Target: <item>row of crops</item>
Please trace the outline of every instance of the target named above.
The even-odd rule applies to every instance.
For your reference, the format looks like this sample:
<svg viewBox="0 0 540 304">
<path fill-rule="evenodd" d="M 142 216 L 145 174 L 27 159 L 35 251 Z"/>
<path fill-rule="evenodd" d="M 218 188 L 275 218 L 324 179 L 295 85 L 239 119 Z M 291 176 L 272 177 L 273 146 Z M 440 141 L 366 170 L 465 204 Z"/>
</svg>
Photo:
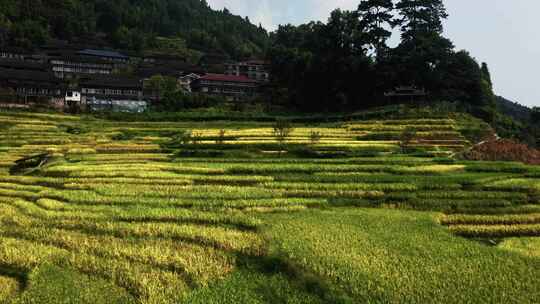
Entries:
<svg viewBox="0 0 540 304">
<path fill-rule="evenodd" d="M 114 122 L 51 114 L 0 113 L 0 270 L 0 279 L 19 278 L 10 284 L 15 290 L 24 286 L 18 275 L 1 276 L 5 273 L 28 273 L 45 262 L 67 265 L 86 275 L 98 277 L 123 288 L 141 303 L 179 302 L 191 292 L 233 274 L 242 259 L 257 259 L 267 255 L 268 239 L 260 233 L 272 214 L 298 213 L 337 208 L 395 208 L 438 212 L 437 220 L 451 232 L 464 237 L 498 240 L 509 237 L 540 237 L 540 168 L 514 163 L 483 163 L 456 161 L 451 155 L 471 144 L 462 135 L 460 122 L 449 119 L 385 120 L 312 125 L 294 125 L 284 142 L 277 139 L 271 123 L 187 122 Z M 50 159 L 34 168 L 13 169 L 21 158 L 46 152 Z M 409 143 L 410 153 L 404 155 L 401 140 L 403 131 L 415 129 L 415 138 Z M 177 140 L 178 135 L 188 133 L 190 140 Z"/>
</svg>

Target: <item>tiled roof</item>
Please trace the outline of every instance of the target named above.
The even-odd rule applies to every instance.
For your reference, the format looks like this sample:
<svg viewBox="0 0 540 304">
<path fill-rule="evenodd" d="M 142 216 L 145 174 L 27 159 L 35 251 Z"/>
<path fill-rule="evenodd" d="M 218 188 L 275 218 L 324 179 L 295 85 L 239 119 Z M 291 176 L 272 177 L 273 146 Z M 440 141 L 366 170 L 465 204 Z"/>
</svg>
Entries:
<svg viewBox="0 0 540 304">
<path fill-rule="evenodd" d="M 32 62 L 17 60 L 4 59 L 0 59 L 0 68 L 8 69 L 23 70 L 45 71 L 47 71 L 51 68 L 48 65 L 40 63 Z"/>
<path fill-rule="evenodd" d="M 146 78 L 156 75 L 170 76 L 177 77 L 182 73 L 198 73 L 203 74 L 204 72 L 203 68 L 186 63 L 177 62 L 165 65 L 151 65 L 145 64 L 141 65 L 137 71 L 137 75 Z"/>
<path fill-rule="evenodd" d="M 87 56 L 77 55 L 62 55 L 60 56 L 51 56 L 50 60 L 48 61 L 57 60 L 61 60 L 70 62 L 75 63 L 79 63 L 98 64 L 108 65 L 112 68 L 114 63 L 110 61 L 100 58 Z"/>
<path fill-rule="evenodd" d="M 270 62 L 263 60 L 247 60 L 249 61 L 240 62 L 240 64 L 255 65 L 269 65 L 270 63 Z"/>
<path fill-rule="evenodd" d="M 81 55 L 92 56 L 103 57 L 110 58 L 125 59 L 129 59 L 129 57 L 120 53 L 115 51 L 99 50 L 90 49 L 87 49 L 80 51 L 77 53 Z"/>
<path fill-rule="evenodd" d="M 214 81 L 238 82 L 241 83 L 257 83 L 257 81 L 251 79 L 244 76 L 227 75 L 223 74 L 207 74 L 200 78 L 201 80 Z"/>
<path fill-rule="evenodd" d="M 23 82 L 52 83 L 60 85 L 61 81 L 54 77 L 54 75 L 50 72 L 46 72 L 26 70 L 20 70 L 0 68 L 0 80 Z"/>
<path fill-rule="evenodd" d="M 142 82 L 137 78 L 130 77 L 110 76 L 101 75 L 97 76 L 89 77 L 81 79 L 80 84 L 81 87 L 88 87 L 111 88 L 137 89 L 142 89 Z"/>
<path fill-rule="evenodd" d="M 9 53 L 23 54 L 28 55 L 32 53 L 31 51 L 23 48 L 15 47 L 6 47 L 8 46 L 0 48 L 0 51 L 4 52 Z"/>
<path fill-rule="evenodd" d="M 166 54 L 162 54 L 156 53 L 158 54 L 147 54 L 143 57 L 146 59 L 150 59 L 168 61 L 175 61 L 186 62 L 187 60 L 186 58 L 181 56 L 175 55 Z"/>
</svg>

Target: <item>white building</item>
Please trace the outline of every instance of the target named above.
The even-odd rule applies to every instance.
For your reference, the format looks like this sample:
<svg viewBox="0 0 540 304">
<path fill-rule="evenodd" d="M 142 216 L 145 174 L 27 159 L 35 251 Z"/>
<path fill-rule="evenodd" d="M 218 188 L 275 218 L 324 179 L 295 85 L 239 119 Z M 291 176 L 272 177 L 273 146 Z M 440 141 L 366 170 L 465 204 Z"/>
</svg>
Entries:
<svg viewBox="0 0 540 304">
<path fill-rule="evenodd" d="M 65 102 L 68 103 L 75 103 L 80 104 L 81 100 L 81 93 L 77 91 L 67 91 L 65 97 Z"/>
</svg>

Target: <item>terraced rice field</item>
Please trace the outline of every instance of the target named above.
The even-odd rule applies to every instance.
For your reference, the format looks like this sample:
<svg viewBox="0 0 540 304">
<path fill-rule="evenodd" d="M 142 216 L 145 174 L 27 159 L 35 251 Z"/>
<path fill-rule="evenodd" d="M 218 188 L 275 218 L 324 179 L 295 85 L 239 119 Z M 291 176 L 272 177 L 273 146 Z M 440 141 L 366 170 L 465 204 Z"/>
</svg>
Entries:
<svg viewBox="0 0 540 304">
<path fill-rule="evenodd" d="M 0 112 L 0 286 L 0 301 L 16 300 L 20 303 L 53 303 L 60 299 L 97 303 L 404 303 L 540 303 L 540 261 L 538 257 L 540 230 L 540 168 L 514 163 L 457 162 L 452 155 L 470 145 L 461 132 L 467 126 L 457 119 L 434 119 L 364 121 L 296 126 L 284 146 L 275 139 L 271 122 L 112 122 L 77 116 Z M 49 153 L 49 162 L 38 170 L 13 170 L 17 160 L 44 152 Z M 413 128 L 417 131 L 410 154 L 402 154 L 399 143 L 401 132 Z M 174 137 L 186 130 L 191 130 L 191 142 L 179 143 Z M 310 139 L 315 131 L 321 139 Z"/>
</svg>

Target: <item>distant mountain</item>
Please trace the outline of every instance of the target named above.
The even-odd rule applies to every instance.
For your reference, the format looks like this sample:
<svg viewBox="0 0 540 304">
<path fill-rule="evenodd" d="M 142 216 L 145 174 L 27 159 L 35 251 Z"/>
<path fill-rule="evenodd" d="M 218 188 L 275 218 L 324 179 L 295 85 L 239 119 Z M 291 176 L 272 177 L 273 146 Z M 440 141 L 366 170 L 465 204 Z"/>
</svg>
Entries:
<svg viewBox="0 0 540 304">
<path fill-rule="evenodd" d="M 232 58 L 245 58 L 263 55 L 269 39 L 266 29 L 251 23 L 248 18 L 233 15 L 226 9 L 219 11 L 211 9 L 205 0 L 0 0 L 0 46 L 10 46 L 29 47 L 41 45 L 52 39 L 81 43 L 101 44 L 103 42 L 113 47 L 137 52 L 164 47 L 162 37 L 171 38 L 166 48 L 194 50 L 210 53 L 225 54 Z"/>
<path fill-rule="evenodd" d="M 516 102 L 511 101 L 501 96 L 497 96 L 496 99 L 497 107 L 500 112 L 508 116 L 521 123 L 528 124 L 530 121 L 532 111 L 533 110 L 529 108 Z"/>
</svg>

